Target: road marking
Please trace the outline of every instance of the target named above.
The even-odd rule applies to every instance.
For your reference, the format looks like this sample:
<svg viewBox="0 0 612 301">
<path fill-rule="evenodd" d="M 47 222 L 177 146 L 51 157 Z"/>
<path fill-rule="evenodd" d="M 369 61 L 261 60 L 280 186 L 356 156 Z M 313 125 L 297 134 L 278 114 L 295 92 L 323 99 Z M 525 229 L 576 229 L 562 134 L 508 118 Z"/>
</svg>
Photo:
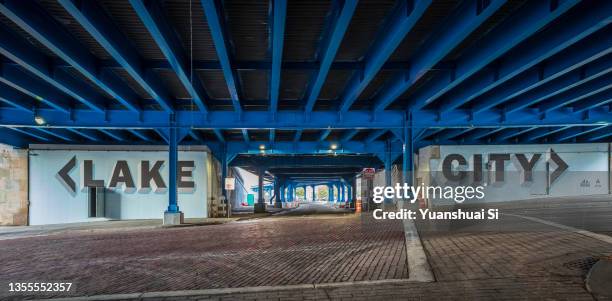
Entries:
<svg viewBox="0 0 612 301">
<path fill-rule="evenodd" d="M 514 214 L 510 214 L 504 213 L 504 215 L 512 216 L 544 224 L 572 232 L 602 241 L 607 243 L 612 244 L 612 237 L 607 235 L 600 234 L 577 228 L 545 220 L 538 218 L 520 215 Z"/>
<path fill-rule="evenodd" d="M 409 279 L 416 282 L 431 282 L 436 281 L 434 277 L 427 259 L 422 243 L 415 225 L 414 220 L 408 219 L 403 219 L 403 223 L 405 238 L 406 254 L 407 258 Z M 399 202 L 403 208 L 405 202 Z"/>
</svg>

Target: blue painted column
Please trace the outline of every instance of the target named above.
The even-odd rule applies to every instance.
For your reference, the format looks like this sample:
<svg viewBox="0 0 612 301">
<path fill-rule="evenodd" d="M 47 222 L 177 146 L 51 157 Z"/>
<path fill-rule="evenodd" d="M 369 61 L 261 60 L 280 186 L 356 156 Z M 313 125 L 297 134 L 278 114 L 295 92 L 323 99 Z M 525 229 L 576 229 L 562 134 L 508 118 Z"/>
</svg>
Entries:
<svg viewBox="0 0 612 301">
<path fill-rule="evenodd" d="M 177 175 L 178 147 L 177 134 L 177 128 L 173 127 L 169 131 L 169 182 L 168 180 L 169 186 L 169 203 L 168 207 L 167 212 L 172 213 L 178 213 L 179 209 L 177 201 L 177 181 L 176 183 Z"/>
<path fill-rule="evenodd" d="M 331 202 L 333 201 L 333 191 L 332 184 L 330 183 L 327 184 L 328 192 L 328 201 Z"/>
<path fill-rule="evenodd" d="M 168 159 L 169 163 L 168 166 L 169 170 L 168 189 L 168 207 L 163 216 L 163 225 L 178 225 L 183 223 L 183 213 L 179 209 L 177 197 L 177 173 L 178 151 L 178 128 L 173 127 L 168 130 Z"/>
<path fill-rule="evenodd" d="M 339 197 L 338 201 L 340 202 L 344 202 L 344 186 L 342 182 L 340 182 L 338 186 Z"/>
</svg>

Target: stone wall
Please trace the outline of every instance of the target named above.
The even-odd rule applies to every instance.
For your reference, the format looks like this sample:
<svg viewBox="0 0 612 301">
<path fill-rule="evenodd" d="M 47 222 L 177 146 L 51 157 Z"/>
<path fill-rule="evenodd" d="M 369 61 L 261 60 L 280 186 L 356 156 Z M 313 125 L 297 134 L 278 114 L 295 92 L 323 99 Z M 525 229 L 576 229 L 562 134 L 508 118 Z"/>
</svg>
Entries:
<svg viewBox="0 0 612 301">
<path fill-rule="evenodd" d="M 28 150 L 16 149 L 9 146 L 0 144 L 0 225 L 28 225 Z"/>
</svg>

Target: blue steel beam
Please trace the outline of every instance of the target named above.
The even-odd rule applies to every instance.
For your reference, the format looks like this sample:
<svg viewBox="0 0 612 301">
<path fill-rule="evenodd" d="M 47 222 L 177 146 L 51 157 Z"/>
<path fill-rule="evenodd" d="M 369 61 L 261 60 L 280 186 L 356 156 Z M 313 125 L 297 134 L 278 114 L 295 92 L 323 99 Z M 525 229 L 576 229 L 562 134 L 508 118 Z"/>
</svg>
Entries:
<svg viewBox="0 0 612 301">
<path fill-rule="evenodd" d="M 505 105 L 507 114 L 518 110 L 532 106 L 549 98 L 557 96 L 567 91 L 583 85 L 586 86 L 589 82 L 594 83 L 601 82 L 601 77 L 608 75 L 612 72 L 612 55 L 608 55 L 601 59 L 584 66 L 577 70 L 568 73 L 552 81 L 538 87 L 511 100 Z"/>
<path fill-rule="evenodd" d="M 268 71 L 272 69 L 270 60 L 233 60 L 232 64 L 233 70 L 257 70 Z M 317 71 L 320 66 L 320 62 L 316 60 L 301 60 L 297 61 L 291 60 L 283 60 L 281 67 L 284 70 Z M 351 71 L 363 69 L 363 63 L 357 60 L 350 61 L 333 61 L 331 67 L 332 70 L 346 70 Z M 194 70 L 222 70 L 220 62 L 215 60 L 193 60 L 193 66 Z M 148 59 L 143 62 L 145 70 L 172 70 L 170 64 L 164 60 L 154 59 Z M 410 61 L 391 61 L 385 62 L 381 68 L 383 70 L 401 70 L 409 67 Z M 112 69 L 121 67 L 117 63 L 112 60 L 100 60 L 100 68 L 108 68 Z M 52 63 L 57 66 L 68 66 L 64 62 L 58 61 Z M 449 63 L 441 63 L 438 67 L 445 68 L 451 66 Z"/>
<path fill-rule="evenodd" d="M 331 132 L 333 130 L 329 129 L 324 129 L 326 130 L 323 130 L 318 139 L 318 141 L 325 141 Z"/>
<path fill-rule="evenodd" d="M 295 142 L 299 142 L 301 138 L 302 133 L 302 129 L 297 129 L 293 140 Z"/>
<path fill-rule="evenodd" d="M 521 96 L 520 102 L 524 103 L 525 108 L 538 101 L 540 97 L 545 97 L 574 84 L 579 84 L 582 80 L 587 81 L 611 71 L 612 61 L 609 57 L 612 50 L 612 40 L 606 38 L 612 34 L 612 27 L 601 30 L 549 59 L 545 63 L 533 67 L 494 89 L 474 99 L 473 110 L 475 114 L 507 102 Z"/>
<path fill-rule="evenodd" d="M 530 127 L 526 128 L 513 128 L 505 129 L 503 133 L 498 134 L 491 139 L 496 142 L 500 142 L 508 140 L 537 129 L 537 127 Z"/>
<path fill-rule="evenodd" d="M 272 67 L 270 75 L 270 112 L 272 115 L 272 119 L 275 120 L 278 105 L 281 76 L 281 69 L 283 49 L 285 24 L 287 5 L 287 0 L 273 0 L 272 15 L 271 43 L 272 61 Z"/>
<path fill-rule="evenodd" d="M 487 3 L 479 0 L 470 0 L 463 3 L 453 15 L 449 18 L 442 27 L 443 31 L 432 35 L 428 41 L 420 47 L 418 53 L 413 59 L 409 69 L 399 74 L 388 84 L 383 92 L 377 99 L 374 106 L 374 111 L 379 111 L 384 109 L 413 85 L 456 47 L 501 7 L 507 2 L 500 0 L 490 1 L 486 7 L 482 7 L 483 3 Z"/>
<path fill-rule="evenodd" d="M 18 69 L 19 67 L 10 65 L 4 62 L 0 62 L 1 65 L 0 80 L 6 84 L 56 109 L 65 113 L 70 112 L 70 107 L 63 101 L 64 97 L 54 89 L 45 85 L 47 84 L 75 98 L 94 110 L 98 112 L 103 112 L 102 108 L 99 104 L 95 104 L 80 96 L 79 91 L 71 90 L 66 84 L 56 79 L 51 70 L 47 69 L 47 58 L 43 55 L 31 47 L 28 43 L 8 32 L 5 28 L 0 26 L 0 53 L 11 60 L 15 62 L 24 69 L 43 79 L 47 83 L 38 83 L 35 79 Z"/>
<path fill-rule="evenodd" d="M 603 129 L 609 127 L 606 125 L 602 126 L 596 126 L 586 127 L 580 126 L 576 127 L 572 127 L 556 134 L 551 137 L 550 141 L 561 142 L 579 137 L 580 136 Z"/>
<path fill-rule="evenodd" d="M 591 96 L 582 100 L 578 103 L 573 106 L 574 112 L 579 113 L 599 107 L 603 105 L 609 104 L 612 100 L 612 89 L 608 89 L 608 90 Z"/>
<path fill-rule="evenodd" d="M 91 130 L 87 129 L 66 128 L 66 130 L 71 132 L 84 138 L 95 142 L 103 140 L 98 134 Z"/>
<path fill-rule="evenodd" d="M 141 130 L 137 129 L 128 129 L 129 132 L 133 135 L 144 141 L 148 142 L 152 142 L 154 140 L 151 138 Z"/>
<path fill-rule="evenodd" d="M 571 104 L 595 95 L 601 92 L 612 89 L 612 72 L 611 74 L 598 78 L 590 82 L 581 85 L 565 92 L 550 99 L 548 99 L 539 104 L 539 108 L 541 112 L 547 112 L 570 105 Z"/>
<path fill-rule="evenodd" d="M 149 1 L 145 3 L 141 0 L 130 0 L 131 5 L 147 30 L 161 51 L 176 74 L 179 80 L 191 97 L 201 112 L 206 113 L 208 112 L 204 99 L 205 93 L 200 81 L 196 79 L 192 80 L 187 71 L 186 65 L 187 61 L 178 39 L 170 27 L 166 22 L 160 7 L 156 1 Z"/>
<path fill-rule="evenodd" d="M 30 139 L 27 139 L 24 137 L 25 135 L 20 134 L 8 128 L 4 127 L 0 127 L 0 143 L 6 144 L 9 145 L 20 148 L 26 148 L 30 142 Z"/>
<path fill-rule="evenodd" d="M 205 141 L 201 135 L 196 131 L 194 130 L 190 130 L 188 134 L 193 139 L 199 142 L 203 142 Z"/>
<path fill-rule="evenodd" d="M 608 126 L 609 127 L 602 128 L 595 131 L 591 132 L 584 137 L 585 141 L 591 142 L 596 141 L 612 136 L 612 128 Z"/>
<path fill-rule="evenodd" d="M 61 129 L 54 129 L 39 127 L 36 128 L 33 129 L 35 129 L 50 136 L 52 136 L 68 142 L 74 142 L 74 138 L 73 140 L 67 133 L 63 133 Z"/>
<path fill-rule="evenodd" d="M 229 37 L 226 37 L 227 32 L 223 23 L 223 16 L 220 2 L 213 0 L 203 0 L 201 1 L 206 18 L 219 60 L 234 109 L 239 114 L 241 114 L 242 110 L 240 103 L 237 86 L 236 75 L 232 67 L 229 50 Z"/>
<path fill-rule="evenodd" d="M 33 109 L 33 102 L 29 99 L 27 95 L 7 85 L 2 82 L 2 78 L 0 75 L 0 101 L 27 112 L 34 113 Z M 0 69 L 2 68 L 0 65 Z"/>
<path fill-rule="evenodd" d="M 343 143 L 349 141 L 360 131 L 356 129 L 350 129 L 345 132 L 340 139 L 341 140 L 339 141 Z"/>
<path fill-rule="evenodd" d="M 172 112 L 173 108 L 168 91 L 154 81 L 151 74 L 146 74 L 143 69 L 142 60 L 137 51 L 131 47 L 131 43 L 126 37 L 122 35 L 120 30 L 104 12 L 103 8 L 95 1 L 58 0 L 64 8 L 98 43 L 101 47 L 105 49 L 122 68 L 166 111 Z"/>
<path fill-rule="evenodd" d="M 169 143 L 169 139 L 168 134 L 170 133 L 166 130 L 168 129 L 154 129 L 154 131 L 165 143 Z M 167 131 L 164 131 L 165 130 Z"/>
<path fill-rule="evenodd" d="M 505 129 L 504 127 L 499 127 L 497 128 L 480 128 L 475 130 L 468 134 L 464 137 L 463 138 L 464 141 L 475 141 L 494 134 Z"/>
<path fill-rule="evenodd" d="M 17 132 L 30 137 L 34 138 L 34 139 L 46 142 L 51 142 L 51 139 L 42 135 L 40 135 L 36 133 L 34 133 L 27 129 L 23 128 L 11 127 L 7 127 L 10 129 Z"/>
<path fill-rule="evenodd" d="M 272 146 L 274 144 L 275 140 L 275 136 L 276 132 L 275 129 L 270 129 L 269 134 L 269 142 Z"/>
<path fill-rule="evenodd" d="M 313 79 L 311 79 L 310 85 L 306 95 L 306 100 L 305 111 L 308 115 L 312 110 L 318 98 L 326 79 L 342 40 L 358 4 L 358 0 L 351 0 L 341 1 L 337 0 L 333 2 L 334 8 L 329 19 L 330 24 L 327 25 L 329 32 L 321 44 L 319 54 L 320 66 Z"/>
<path fill-rule="evenodd" d="M 220 129 L 213 129 L 213 131 L 215 135 L 220 142 L 225 142 L 225 138 L 224 138 L 223 134 Z"/>
<path fill-rule="evenodd" d="M 452 139 L 470 132 L 474 130 L 474 128 L 451 128 L 442 133 L 436 134 L 436 139 L 439 140 L 452 140 Z"/>
<path fill-rule="evenodd" d="M 269 60 L 240 61 L 232 60 L 232 68 L 235 70 L 257 70 L 268 71 L 272 69 Z M 295 61 L 283 60 L 281 68 L 285 70 L 319 71 L 320 62 L 315 60 L 301 61 Z M 166 60 L 154 59 L 145 59 L 142 64 L 145 71 L 160 70 L 172 70 L 172 68 Z M 222 70 L 220 62 L 215 60 L 195 60 L 192 62 L 194 71 L 207 70 Z M 331 70 L 348 70 L 353 71 L 362 69 L 363 65 L 360 61 L 334 61 L 331 66 Z M 381 70 L 392 70 L 396 71 L 408 68 L 411 64 L 407 61 L 391 61 L 383 63 Z M 114 59 L 104 59 L 99 61 L 100 68 L 109 69 L 114 69 L 123 68 Z M 70 65 L 62 61 L 53 61 L 52 64 L 55 67 L 67 67 Z M 444 68 L 448 68 L 451 64 L 441 63 L 439 67 Z"/>
<path fill-rule="evenodd" d="M 346 112 L 379 71 L 385 62 L 393 53 L 431 4 L 431 0 L 422 0 L 418 1 L 401 1 L 401 5 L 394 12 L 380 36 L 370 48 L 364 60 L 364 69 L 355 73 L 349 81 L 347 87 L 343 93 L 341 98 L 342 102 L 339 109 L 340 113 Z"/>
<path fill-rule="evenodd" d="M 30 76 L 23 71 L 17 66 L 10 66 L 4 63 L 0 68 L 0 82 L 18 91 L 31 97 L 37 101 L 49 106 L 63 113 L 70 113 L 71 107 L 67 103 L 63 101 L 66 97 L 57 91 L 51 86 L 44 82 L 41 82 Z"/>
<path fill-rule="evenodd" d="M 562 0 L 556 2 L 556 7 L 552 11 L 550 1 L 528 1 L 516 14 L 511 16 L 492 30 L 469 50 L 465 51 L 465 55 L 455 62 L 456 66 L 452 71 L 445 71 L 438 74 L 416 92 L 410 105 L 413 110 L 421 109 L 464 81 L 540 30 L 580 2 L 576 0 Z M 508 60 L 513 65 L 507 78 L 519 73 L 515 70 L 525 71 L 529 61 L 536 61 L 532 56 L 541 56 L 538 52 L 532 50 L 539 49 L 536 45 L 531 45 L 529 50 L 522 59 L 515 62 Z M 450 103 L 440 107 L 443 110 L 447 110 L 447 106 L 457 107 L 461 104 Z M 476 79 L 469 82 L 480 83 Z M 549 47 L 549 43 L 543 46 Z M 479 90 L 485 90 L 485 86 Z M 463 89 L 457 93 L 463 93 Z M 464 98 L 457 96 L 459 100 Z"/>
<path fill-rule="evenodd" d="M 565 126 L 561 127 L 544 127 L 533 130 L 521 137 L 520 141 L 526 142 L 530 142 L 539 139 L 570 128 L 569 126 Z"/>
<path fill-rule="evenodd" d="M 250 142 L 249 133 L 248 135 L 248 131 L 247 129 L 243 129 L 241 130 L 244 142 L 248 143 Z"/>
<path fill-rule="evenodd" d="M 436 134 L 440 133 L 446 129 L 444 128 L 434 128 L 432 129 L 425 129 L 425 131 L 420 138 L 420 139 L 425 140 L 435 136 Z"/>
<path fill-rule="evenodd" d="M 230 129 L 278 129 L 287 130 L 310 129 L 379 129 L 390 130 L 395 128 L 402 129 L 404 125 L 404 112 L 392 111 L 382 111 L 374 122 L 366 117 L 371 115 L 371 111 L 348 111 L 341 120 L 337 118 L 337 113 L 332 111 L 313 111 L 312 120 L 303 121 L 303 111 L 279 111 L 278 120 L 270 123 L 268 112 L 256 111 L 244 111 L 244 120 L 237 120 L 233 111 L 211 111 L 206 119 L 200 118 L 202 113 L 191 111 L 177 111 L 174 126 L 186 129 L 209 129 L 213 130 Z M 414 112 L 416 117 L 412 127 L 419 128 L 515 127 L 539 126 L 605 124 L 612 123 L 612 114 L 604 107 L 590 110 L 588 115 L 576 114 L 570 110 L 562 109 L 551 111 L 544 116 L 536 109 L 525 109 L 520 111 L 512 118 L 504 119 L 500 111 L 494 110 L 483 112 L 477 119 L 473 119 L 469 111 L 461 110 L 450 112 L 446 118 L 437 120 L 438 112 L 425 110 Z M 105 115 L 86 110 L 75 110 L 70 116 L 55 110 L 41 108 L 36 111 L 51 127 L 80 127 L 120 129 L 135 128 L 161 129 L 171 127 L 168 113 L 163 111 L 144 111 L 140 114 L 124 110 L 108 110 Z M 22 110 L 7 107 L 0 109 L 0 125 L 13 125 L 30 126 L 35 125 L 31 114 Z"/>
<path fill-rule="evenodd" d="M 32 1 L 22 1 L 8 0 L 0 3 L 0 12 L 28 33 L 63 60 L 67 62 L 102 90 L 110 95 L 129 110 L 136 111 L 140 111 L 139 107 L 132 91 L 125 85 L 119 85 L 116 83 L 112 83 L 98 77 L 97 64 L 94 56 L 87 51 L 85 47 L 76 43 L 74 38 L 51 17 Z M 97 106 L 86 98 L 79 95 L 76 98 L 93 109 L 101 109 Z M 36 73 L 45 73 L 44 69 L 40 70 Z"/>
<path fill-rule="evenodd" d="M 379 130 L 375 130 L 370 133 L 364 140 L 366 143 L 370 143 L 374 141 L 378 138 L 384 134 L 389 130 L 385 129 L 381 129 Z"/>
<path fill-rule="evenodd" d="M 609 23 L 611 17 L 609 12 L 612 8 L 612 3 L 594 1 L 592 6 L 587 3 L 582 4 L 588 7 L 577 7 L 582 9 L 571 11 L 569 16 L 564 16 L 566 22 L 561 22 L 556 26 L 549 28 L 537 35 L 537 39 L 520 45 L 509 52 L 497 67 L 492 70 L 478 73 L 475 78 L 470 80 L 453 94 L 451 100 L 444 102 L 441 106 L 442 112 L 453 110 L 474 98 L 492 89 L 567 48 L 597 31 Z M 492 37 L 499 33 L 490 32 Z M 510 18 L 509 23 L 517 19 Z M 547 6 L 546 1 L 540 1 Z M 557 9 L 551 13 L 555 13 Z"/>
<path fill-rule="evenodd" d="M 99 130 L 99 131 L 111 138 L 117 141 L 125 141 L 126 139 L 124 135 L 123 136 L 119 130 L 100 129 Z"/>
</svg>

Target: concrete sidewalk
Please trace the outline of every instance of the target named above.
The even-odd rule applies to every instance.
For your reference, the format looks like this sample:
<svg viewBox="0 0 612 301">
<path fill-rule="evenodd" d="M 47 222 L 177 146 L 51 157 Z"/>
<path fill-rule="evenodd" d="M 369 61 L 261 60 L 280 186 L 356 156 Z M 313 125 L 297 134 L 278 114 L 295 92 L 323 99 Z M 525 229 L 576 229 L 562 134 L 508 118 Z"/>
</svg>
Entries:
<svg viewBox="0 0 612 301">
<path fill-rule="evenodd" d="M 54 224 L 48 225 L 20 226 L 0 226 L 0 240 L 41 236 L 62 234 L 75 233 L 113 232 L 124 231 L 142 230 L 147 229 L 154 229 L 163 227 L 161 219 L 131 220 L 108 220 L 101 219 L 98 221 L 78 223 Z M 185 219 L 185 224 L 182 226 L 196 226 L 220 224 L 249 218 L 252 216 L 239 216 L 241 217 L 223 218 L 211 218 Z"/>
</svg>

